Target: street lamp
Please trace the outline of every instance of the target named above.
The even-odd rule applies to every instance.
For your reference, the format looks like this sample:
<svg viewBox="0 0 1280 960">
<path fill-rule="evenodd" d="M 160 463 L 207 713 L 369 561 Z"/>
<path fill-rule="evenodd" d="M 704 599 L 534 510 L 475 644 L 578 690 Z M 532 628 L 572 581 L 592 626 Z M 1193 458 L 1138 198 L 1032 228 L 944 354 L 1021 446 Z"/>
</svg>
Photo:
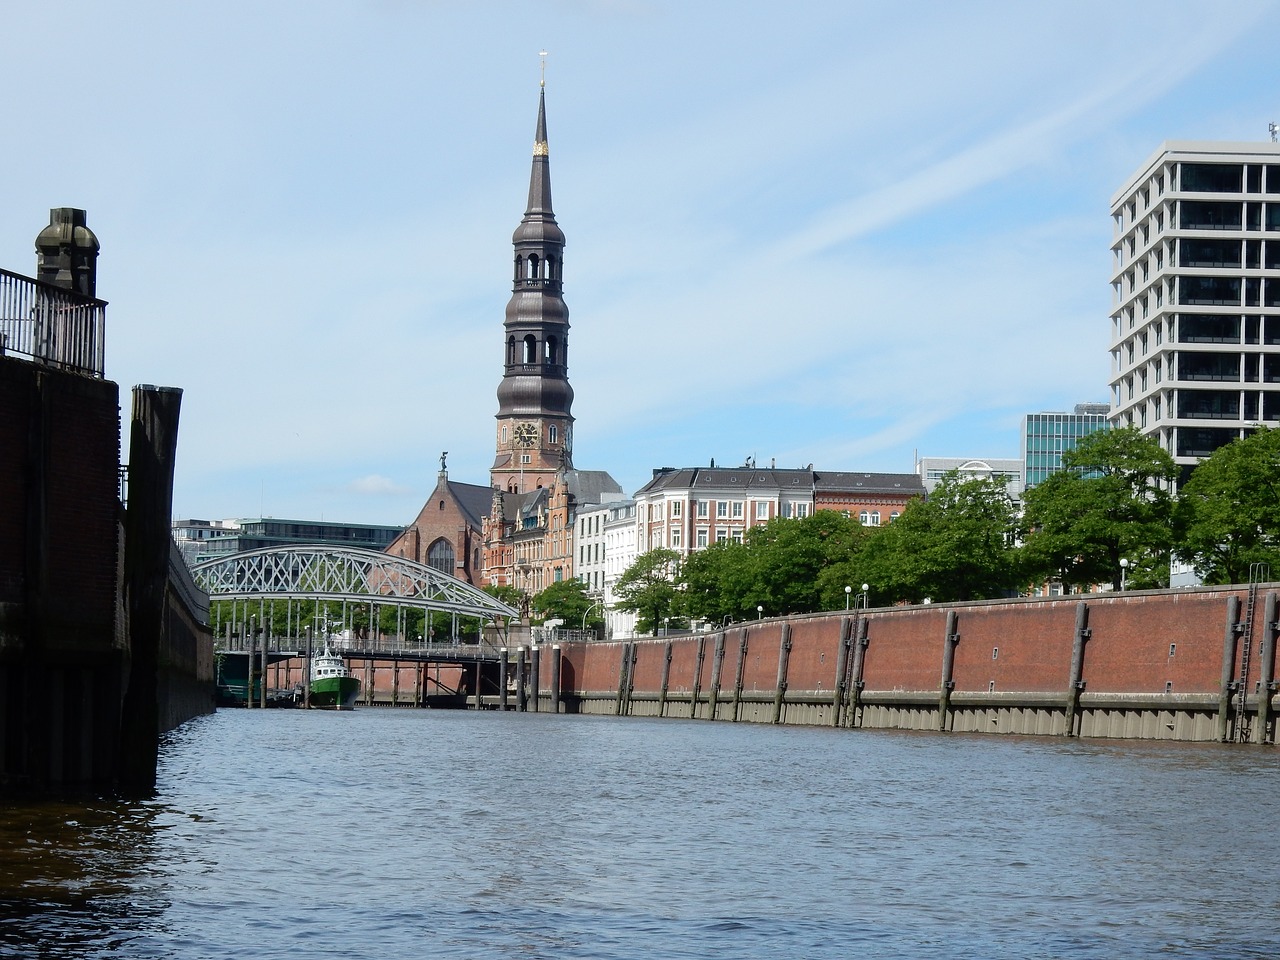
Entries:
<svg viewBox="0 0 1280 960">
<path fill-rule="evenodd" d="M 861 586 L 861 605 L 864 610 L 867 608 L 869 600 L 869 584 L 863 583 Z"/>
<path fill-rule="evenodd" d="M 1122 558 L 1119 562 L 1121 570 L 1121 583 L 1120 587 L 1121 591 L 1124 591 L 1126 587 L 1127 572 L 1130 562 L 1127 558 Z"/>
<path fill-rule="evenodd" d="M 669 617 L 663 617 L 664 627 L 664 636 L 669 635 Z"/>
<path fill-rule="evenodd" d="M 587 619 L 591 612 L 593 610 L 597 607 L 602 606 L 603 601 L 594 601 L 587 609 L 583 616 L 582 625 L 582 629 L 584 632 Z"/>
<path fill-rule="evenodd" d="M 763 608 L 762 604 L 757 606 L 758 620 L 762 618 Z"/>
<path fill-rule="evenodd" d="M 850 596 L 852 591 L 852 587 L 848 585 L 844 586 L 844 590 L 846 597 L 846 611 L 850 610 Z"/>
</svg>

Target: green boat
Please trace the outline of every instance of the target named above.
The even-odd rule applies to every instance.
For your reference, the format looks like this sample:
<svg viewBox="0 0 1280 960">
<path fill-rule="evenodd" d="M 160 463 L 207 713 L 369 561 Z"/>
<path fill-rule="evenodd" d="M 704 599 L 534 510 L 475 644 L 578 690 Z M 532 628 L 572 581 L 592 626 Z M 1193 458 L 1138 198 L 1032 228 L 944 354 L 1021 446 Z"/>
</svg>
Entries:
<svg viewBox="0 0 1280 960">
<path fill-rule="evenodd" d="M 360 682 L 358 678 L 351 676 L 343 656 L 333 653 L 326 644 L 322 653 L 312 659 L 310 686 L 310 707 L 346 710 L 352 709 L 360 690 Z"/>
</svg>

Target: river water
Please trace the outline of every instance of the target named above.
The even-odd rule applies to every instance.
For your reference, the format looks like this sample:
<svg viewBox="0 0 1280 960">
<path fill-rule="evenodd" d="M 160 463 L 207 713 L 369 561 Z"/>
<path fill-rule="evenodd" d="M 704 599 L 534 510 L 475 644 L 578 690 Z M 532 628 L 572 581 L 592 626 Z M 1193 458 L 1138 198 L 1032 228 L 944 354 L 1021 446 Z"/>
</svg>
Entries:
<svg viewBox="0 0 1280 960">
<path fill-rule="evenodd" d="M 1280 766 L 1272 749 L 788 728 L 720 723 L 372 708 L 349 713 L 229 710 L 189 723 L 164 742 L 156 796 L 152 800 L 7 805 L 0 820 L 0 956 L 66 958 L 585 958 L 1274 958 L 1279 956 Z"/>
</svg>

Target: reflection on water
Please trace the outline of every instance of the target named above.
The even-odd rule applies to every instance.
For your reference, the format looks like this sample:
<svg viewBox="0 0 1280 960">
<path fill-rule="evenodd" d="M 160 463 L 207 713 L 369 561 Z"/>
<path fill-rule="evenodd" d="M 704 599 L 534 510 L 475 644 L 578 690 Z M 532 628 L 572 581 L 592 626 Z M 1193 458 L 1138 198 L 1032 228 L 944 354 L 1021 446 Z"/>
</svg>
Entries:
<svg viewBox="0 0 1280 960">
<path fill-rule="evenodd" d="M 813 957 L 1280 957 L 1280 936 L 1274 928 L 1280 843 L 1272 828 L 1280 779 L 1274 752 L 1249 748 L 870 732 L 627 719 L 366 709 L 354 712 L 228 711 L 186 725 L 164 745 L 155 800 L 9 806 L 0 825 L 0 956 L 120 958 L 305 957 Z"/>
<path fill-rule="evenodd" d="M 157 861 L 152 806 L 144 803 L 104 800 L 76 802 L 65 801 L 8 803 L 0 811 L 0 955 L 32 957 L 54 955 L 129 956 L 128 945 L 140 937 L 150 940 L 163 934 L 163 917 L 167 904 L 163 884 L 157 882 L 154 872 Z"/>
</svg>

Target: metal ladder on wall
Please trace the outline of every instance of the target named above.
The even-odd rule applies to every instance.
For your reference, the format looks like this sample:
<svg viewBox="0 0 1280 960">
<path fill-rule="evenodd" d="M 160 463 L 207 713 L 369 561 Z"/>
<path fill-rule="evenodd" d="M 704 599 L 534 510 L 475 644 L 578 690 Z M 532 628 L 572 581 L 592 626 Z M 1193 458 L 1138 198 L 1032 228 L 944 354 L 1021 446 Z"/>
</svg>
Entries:
<svg viewBox="0 0 1280 960">
<path fill-rule="evenodd" d="M 1246 709 L 1249 676 L 1253 643 L 1253 624 L 1259 585 L 1269 579 L 1270 573 L 1268 563 L 1252 563 L 1250 567 L 1249 591 L 1246 603 L 1244 617 L 1240 624 L 1241 644 L 1240 669 L 1236 685 L 1238 696 L 1238 706 L 1234 716 L 1234 729 L 1232 739 L 1237 742 L 1248 742 L 1251 734 L 1250 719 Z"/>
</svg>

